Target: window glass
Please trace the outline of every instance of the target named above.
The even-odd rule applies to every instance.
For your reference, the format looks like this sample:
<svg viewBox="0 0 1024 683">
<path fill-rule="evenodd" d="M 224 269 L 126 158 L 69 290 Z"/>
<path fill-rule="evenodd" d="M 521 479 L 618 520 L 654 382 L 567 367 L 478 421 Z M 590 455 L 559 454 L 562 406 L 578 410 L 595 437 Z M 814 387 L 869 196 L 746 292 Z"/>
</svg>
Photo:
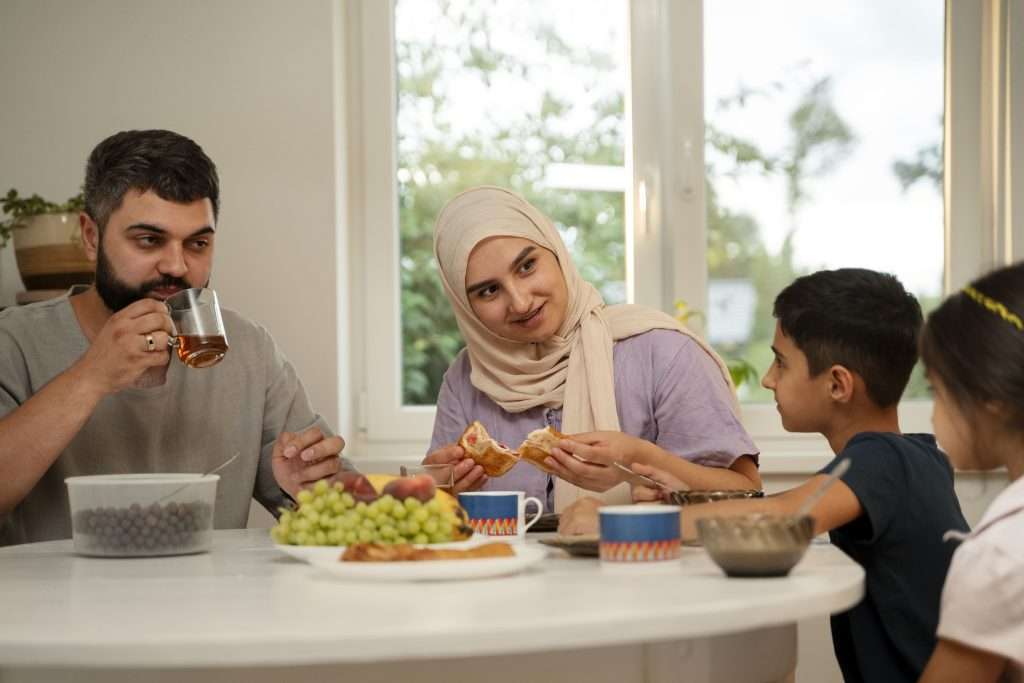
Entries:
<svg viewBox="0 0 1024 683">
<path fill-rule="evenodd" d="M 705 95 L 709 295 L 706 314 L 708 338 L 729 360 L 747 360 L 759 375 L 769 366 L 774 322 L 771 312 L 773 298 L 793 277 L 823 268 L 858 266 L 892 273 L 930 309 L 942 294 L 944 243 L 942 182 L 944 3 L 938 0 L 817 2 L 792 0 L 783 4 L 730 0 L 704 3 Z M 754 380 L 740 390 L 743 400 L 769 400 L 771 395 Z M 918 369 L 904 397 L 924 397 L 925 387 Z"/>
<path fill-rule="evenodd" d="M 402 393 L 404 405 L 433 405 L 445 370 L 463 344 L 437 276 L 432 249 L 433 222 L 446 201 L 465 188 L 483 184 L 499 185 L 519 192 L 554 220 L 583 276 L 600 290 L 609 304 L 625 300 L 624 190 L 626 183 L 624 164 L 627 10 L 624 0 L 518 0 L 514 2 L 400 0 L 396 1 L 397 134 L 397 177 L 401 254 Z"/>
</svg>

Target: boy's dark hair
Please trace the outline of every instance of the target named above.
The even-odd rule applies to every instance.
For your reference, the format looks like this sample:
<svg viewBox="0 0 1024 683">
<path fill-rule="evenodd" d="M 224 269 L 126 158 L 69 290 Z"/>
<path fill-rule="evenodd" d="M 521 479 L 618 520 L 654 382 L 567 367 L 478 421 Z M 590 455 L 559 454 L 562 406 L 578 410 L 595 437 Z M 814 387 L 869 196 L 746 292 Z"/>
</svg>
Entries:
<svg viewBox="0 0 1024 683">
<path fill-rule="evenodd" d="M 143 192 L 151 190 L 164 200 L 182 203 L 210 198 L 215 220 L 219 212 L 219 180 L 214 163 L 193 140 L 176 133 L 164 130 L 133 130 L 119 132 L 105 139 L 94 148 L 87 161 L 84 188 L 85 210 L 102 232 L 112 213 L 120 206 L 126 192 L 133 189 Z"/>
<path fill-rule="evenodd" d="M 1024 261 L 993 271 L 973 282 L 971 286 L 981 299 L 971 298 L 964 290 L 952 295 L 930 314 L 921 336 L 921 356 L 930 373 L 936 374 L 958 406 L 968 415 L 987 403 L 998 402 L 1007 411 L 1005 425 L 1015 432 L 1024 431 L 1024 331 L 1014 323 L 1024 320 Z"/>
<path fill-rule="evenodd" d="M 899 402 L 917 358 L 917 341 L 922 322 L 921 308 L 915 297 L 908 293 L 895 276 L 858 268 L 821 271 L 798 278 L 777 296 L 772 314 L 778 319 L 782 331 L 805 354 L 812 378 L 837 363 L 863 378 L 870 399 L 879 407 L 888 407 Z"/>
</svg>

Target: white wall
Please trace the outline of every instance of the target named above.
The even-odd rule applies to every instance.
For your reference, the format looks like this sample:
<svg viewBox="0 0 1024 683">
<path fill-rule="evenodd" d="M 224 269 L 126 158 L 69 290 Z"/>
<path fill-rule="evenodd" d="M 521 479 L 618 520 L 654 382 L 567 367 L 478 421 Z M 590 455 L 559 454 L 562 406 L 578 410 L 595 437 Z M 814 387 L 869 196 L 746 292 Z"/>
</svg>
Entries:
<svg viewBox="0 0 1024 683">
<path fill-rule="evenodd" d="M 76 192 L 82 181 L 85 158 L 94 145 L 112 132 L 132 128 L 168 128 L 194 138 L 219 166 L 222 202 L 213 284 L 224 304 L 266 325 L 297 368 L 317 409 L 336 427 L 348 408 L 339 401 L 339 381 L 347 385 L 347 362 L 337 351 L 346 326 L 338 318 L 339 256 L 347 258 L 340 220 L 336 145 L 341 132 L 337 125 L 339 3 L 328 0 L 232 0 L 169 2 L 158 0 L 3 0 L 0 4 L 0 192 L 12 186 L 60 201 Z M 0 252 L 0 305 L 10 305 L 21 286 L 10 247 Z"/>
</svg>

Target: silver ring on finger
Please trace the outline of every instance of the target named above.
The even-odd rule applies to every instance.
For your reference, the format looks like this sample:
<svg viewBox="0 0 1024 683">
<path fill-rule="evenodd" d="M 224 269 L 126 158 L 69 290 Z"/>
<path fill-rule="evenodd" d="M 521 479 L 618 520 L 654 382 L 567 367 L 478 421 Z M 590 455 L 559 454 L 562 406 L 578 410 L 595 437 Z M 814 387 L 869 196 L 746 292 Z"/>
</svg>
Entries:
<svg viewBox="0 0 1024 683">
<path fill-rule="evenodd" d="M 151 334 L 144 335 L 147 347 L 147 351 L 151 352 L 156 349 L 156 344 L 154 336 Z"/>
</svg>

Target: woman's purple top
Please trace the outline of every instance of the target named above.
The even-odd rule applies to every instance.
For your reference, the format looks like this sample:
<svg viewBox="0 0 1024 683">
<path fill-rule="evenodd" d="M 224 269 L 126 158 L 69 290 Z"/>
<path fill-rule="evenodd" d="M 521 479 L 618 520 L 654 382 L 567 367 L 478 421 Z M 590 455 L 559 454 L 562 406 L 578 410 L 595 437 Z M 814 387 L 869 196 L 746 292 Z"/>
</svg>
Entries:
<svg viewBox="0 0 1024 683">
<path fill-rule="evenodd" d="M 750 455 L 757 459 L 758 451 L 731 408 L 731 397 L 717 364 L 698 344 L 684 334 L 669 330 L 652 330 L 617 342 L 613 348 L 615 398 L 621 431 L 652 442 L 664 449 L 690 461 L 706 466 L 729 467 L 741 455 Z M 469 355 L 463 349 L 447 370 L 439 393 L 430 452 L 445 445 L 456 443 L 468 424 L 478 419 L 493 438 L 515 449 L 534 430 L 549 425 L 561 430 L 562 408 L 536 407 L 520 413 L 507 412 L 471 384 Z M 521 490 L 544 501 L 546 510 L 553 510 L 553 483 L 552 476 L 527 463 L 519 463 L 505 475 L 488 481 L 483 490 Z"/>
</svg>

